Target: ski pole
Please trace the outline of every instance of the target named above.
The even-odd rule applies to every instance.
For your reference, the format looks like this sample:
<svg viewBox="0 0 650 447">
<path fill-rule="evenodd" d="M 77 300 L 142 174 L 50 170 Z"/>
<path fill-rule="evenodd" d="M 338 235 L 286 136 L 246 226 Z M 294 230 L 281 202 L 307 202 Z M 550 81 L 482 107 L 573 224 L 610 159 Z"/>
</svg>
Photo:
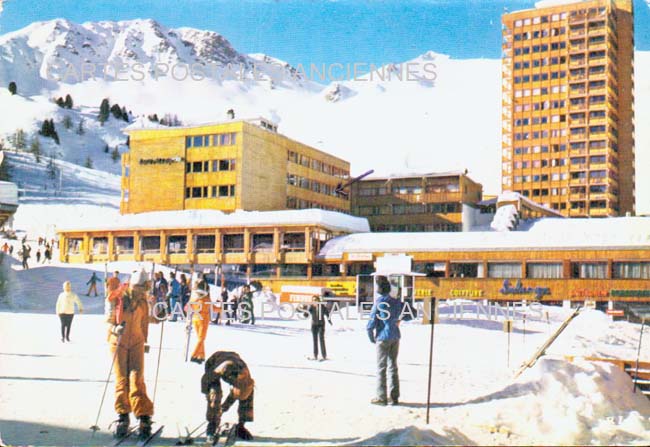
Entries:
<svg viewBox="0 0 650 447">
<path fill-rule="evenodd" d="M 97 430 L 101 429 L 97 426 L 98 422 L 105 398 L 105 397 L 110 379 L 116 358 L 118 351 L 122 335 L 120 334 L 118 338 L 117 342 L 110 366 L 108 375 L 105 383 L 105 387 L 102 396 L 98 410 L 97 416 L 94 425 L 89 428 L 94 431 L 91 437 L 92 438 Z"/>
<path fill-rule="evenodd" d="M 154 391 L 153 395 L 152 404 L 155 403 L 158 379 L 160 364 L 161 358 L 162 346 L 164 330 L 164 325 L 165 321 L 163 320 L 161 323 L 161 331 L 160 335 L 159 348 L 155 378 L 154 387 Z"/>
<path fill-rule="evenodd" d="M 434 330 L 436 314 L 436 298 L 434 296 L 430 301 L 429 317 L 431 328 L 430 333 L 429 356 L 428 374 L 427 397 L 426 424 L 429 424 L 430 406 L 431 391 L 432 371 L 433 350 L 434 344 Z"/>
</svg>

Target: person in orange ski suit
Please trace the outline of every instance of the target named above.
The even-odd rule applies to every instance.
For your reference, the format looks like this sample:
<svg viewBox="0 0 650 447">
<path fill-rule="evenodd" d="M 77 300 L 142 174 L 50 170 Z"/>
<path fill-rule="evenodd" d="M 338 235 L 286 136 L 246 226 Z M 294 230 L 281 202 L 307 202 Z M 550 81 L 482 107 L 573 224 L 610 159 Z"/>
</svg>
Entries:
<svg viewBox="0 0 650 447">
<path fill-rule="evenodd" d="M 151 433 L 151 417 L 154 411 L 153 404 L 147 395 L 144 377 L 144 356 L 148 333 L 148 326 L 151 321 L 155 321 L 150 315 L 147 276 L 144 271 L 134 271 L 128 283 L 122 284 L 109 294 L 106 300 L 105 310 L 107 323 L 109 328 L 108 339 L 111 352 L 114 357 L 115 383 L 115 409 L 118 414 L 114 434 L 118 438 L 125 436 L 129 429 L 129 413 L 133 412 L 139 420 L 138 434 L 142 438 L 148 437 Z"/>
<path fill-rule="evenodd" d="M 201 288 L 201 280 L 196 280 L 193 284 L 190 299 L 187 306 L 187 314 L 191 319 L 191 323 L 197 335 L 197 342 L 191 356 L 191 361 L 196 363 L 201 364 L 205 361 L 205 342 L 212 315 L 210 314 L 217 309 L 213 309 L 213 305 L 210 300 L 209 292 L 207 292 Z M 190 321 L 188 319 L 188 326 L 187 331 L 189 328 Z"/>
</svg>

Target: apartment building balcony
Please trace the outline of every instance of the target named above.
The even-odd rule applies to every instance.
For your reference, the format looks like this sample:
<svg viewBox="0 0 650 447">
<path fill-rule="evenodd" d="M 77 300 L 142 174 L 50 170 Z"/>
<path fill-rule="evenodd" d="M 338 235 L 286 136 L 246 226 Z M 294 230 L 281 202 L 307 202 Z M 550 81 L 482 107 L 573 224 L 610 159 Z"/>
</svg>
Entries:
<svg viewBox="0 0 650 447">
<path fill-rule="evenodd" d="M 574 185 L 586 185 L 587 183 L 587 178 L 585 177 L 581 178 L 571 178 L 569 181 L 569 185 L 573 186 Z"/>
<path fill-rule="evenodd" d="M 578 163 L 576 164 L 571 164 L 569 165 L 570 169 L 570 171 L 574 172 L 575 171 L 584 171 L 586 170 L 588 166 L 587 163 Z"/>
<path fill-rule="evenodd" d="M 606 51 L 608 48 L 607 40 L 603 42 L 595 43 L 590 43 L 588 46 L 589 50 L 591 51 L 604 50 Z"/>
<path fill-rule="evenodd" d="M 586 65 L 586 58 L 582 58 L 580 59 L 573 59 L 569 61 L 569 67 L 572 68 L 577 68 L 582 67 Z"/>
<path fill-rule="evenodd" d="M 586 131 L 585 133 L 577 134 L 573 134 L 569 135 L 569 141 L 572 142 L 578 142 L 585 141 L 587 140 L 587 136 Z"/>
<path fill-rule="evenodd" d="M 570 218 L 571 217 L 588 217 L 587 213 L 586 208 L 578 208 L 574 209 L 570 209 L 568 210 Z"/>
<path fill-rule="evenodd" d="M 586 193 L 572 193 L 569 195 L 569 199 L 573 201 L 580 200 L 585 200 L 587 196 L 586 197 Z"/>
<path fill-rule="evenodd" d="M 609 207 L 605 207 L 607 208 L 590 208 L 589 211 L 589 215 L 593 217 L 605 217 L 614 214 L 612 209 Z"/>
</svg>

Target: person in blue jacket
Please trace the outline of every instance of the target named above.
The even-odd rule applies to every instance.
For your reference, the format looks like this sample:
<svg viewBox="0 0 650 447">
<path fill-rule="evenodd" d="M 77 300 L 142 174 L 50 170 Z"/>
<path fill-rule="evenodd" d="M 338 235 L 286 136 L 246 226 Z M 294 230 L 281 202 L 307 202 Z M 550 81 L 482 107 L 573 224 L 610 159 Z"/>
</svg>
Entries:
<svg viewBox="0 0 650 447">
<path fill-rule="evenodd" d="M 177 321 L 178 312 L 175 312 L 177 304 L 182 310 L 182 305 L 181 286 L 180 282 L 176 280 L 176 275 L 174 272 L 170 272 L 169 290 L 168 292 L 171 317 L 171 321 Z"/>
<path fill-rule="evenodd" d="M 376 397 L 371 400 L 371 404 L 380 405 L 388 404 L 387 391 L 387 368 L 390 375 L 390 405 L 399 405 L 399 381 L 397 360 L 401 335 L 399 325 L 404 304 L 400 300 L 390 296 L 391 284 L 385 276 L 378 276 L 376 278 L 379 296 L 373 305 L 367 327 L 368 336 L 371 342 L 376 345 L 377 371 L 377 382 Z"/>
</svg>

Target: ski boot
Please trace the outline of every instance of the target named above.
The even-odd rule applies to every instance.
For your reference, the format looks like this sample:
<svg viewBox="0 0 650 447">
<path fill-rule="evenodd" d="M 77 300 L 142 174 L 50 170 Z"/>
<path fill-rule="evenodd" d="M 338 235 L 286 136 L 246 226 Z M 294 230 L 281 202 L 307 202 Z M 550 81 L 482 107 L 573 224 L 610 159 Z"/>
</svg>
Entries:
<svg viewBox="0 0 650 447">
<path fill-rule="evenodd" d="M 125 437 L 128 433 L 129 429 L 129 414 L 127 413 L 117 415 L 119 419 L 114 422 L 115 425 L 113 435 L 117 439 Z"/>
<path fill-rule="evenodd" d="M 139 417 L 140 423 L 139 421 L 138 435 L 141 441 L 142 440 L 146 439 L 151 436 L 152 431 L 151 428 L 152 425 L 151 416 L 144 415 Z"/>
<path fill-rule="evenodd" d="M 206 444 L 209 445 L 214 445 L 216 440 L 218 439 L 217 434 L 217 425 L 213 422 L 209 422 L 207 426 L 206 433 Z"/>
<path fill-rule="evenodd" d="M 253 439 L 253 437 L 251 433 L 245 428 L 244 423 L 241 422 L 237 424 L 236 430 L 236 434 L 237 438 L 247 441 L 249 441 Z"/>
</svg>

